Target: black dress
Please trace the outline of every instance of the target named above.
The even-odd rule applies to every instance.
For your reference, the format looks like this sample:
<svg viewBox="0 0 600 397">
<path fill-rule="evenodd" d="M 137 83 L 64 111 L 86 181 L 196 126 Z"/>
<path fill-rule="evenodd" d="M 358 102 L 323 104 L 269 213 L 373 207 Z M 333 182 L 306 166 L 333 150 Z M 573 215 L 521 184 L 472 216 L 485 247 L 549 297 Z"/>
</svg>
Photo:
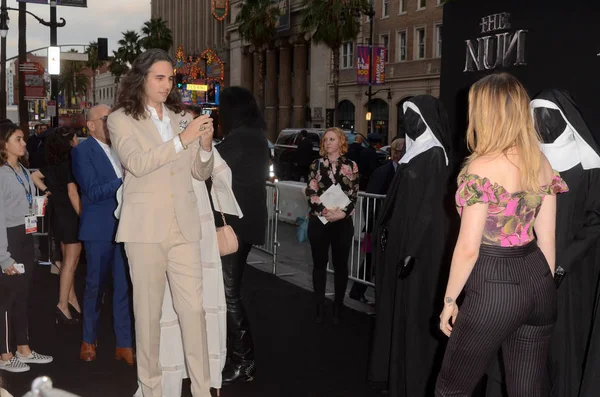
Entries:
<svg viewBox="0 0 600 397">
<path fill-rule="evenodd" d="M 450 174 L 449 160 L 446 153 L 450 153 L 448 142 L 450 137 L 445 113 L 437 99 L 429 96 L 418 96 L 410 99 L 420 110 L 419 117 L 426 121 L 427 125 L 415 118 L 415 114 L 405 118 L 407 136 L 413 141 L 419 141 L 419 137 L 427 132 L 434 135 L 443 146 L 430 147 L 416 153 L 409 147 L 406 154 L 411 160 L 402 159 L 396 172 L 377 222 L 374 242 L 374 263 L 376 267 L 376 320 L 369 366 L 369 380 L 388 389 L 390 397 L 432 397 L 446 338 L 438 331 L 439 317 L 443 299 L 443 292 L 449 268 L 448 253 L 453 243 L 449 237 L 448 185 Z M 413 268 L 403 266 L 407 257 L 412 257 Z"/>
<path fill-rule="evenodd" d="M 58 165 L 53 165 L 45 167 L 39 170 L 44 176 L 44 182 L 50 192 L 49 201 L 53 209 L 51 224 L 52 229 L 50 233 L 59 241 L 65 244 L 78 243 L 79 218 L 72 205 L 68 195 L 68 183 L 75 183 L 71 170 L 71 165 L 70 161 L 66 161 Z"/>
</svg>

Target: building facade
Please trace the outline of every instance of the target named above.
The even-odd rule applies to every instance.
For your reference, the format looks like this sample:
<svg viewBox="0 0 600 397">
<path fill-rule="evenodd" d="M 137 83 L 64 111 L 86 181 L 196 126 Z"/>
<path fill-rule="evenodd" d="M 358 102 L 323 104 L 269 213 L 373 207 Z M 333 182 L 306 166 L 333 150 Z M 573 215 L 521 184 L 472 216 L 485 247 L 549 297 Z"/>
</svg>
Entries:
<svg viewBox="0 0 600 397">
<path fill-rule="evenodd" d="M 366 17 L 361 17 L 361 32 L 355 41 L 344 44 L 341 51 L 339 103 L 335 105 L 331 72 L 331 50 L 323 45 L 314 45 L 309 34 L 300 29 L 304 0 L 282 0 L 278 2 L 283 12 L 277 37 L 267 48 L 258 49 L 241 39 L 235 21 L 244 0 L 230 0 L 228 14 L 220 22 L 212 13 L 212 1 L 181 0 L 176 2 L 168 0 L 152 0 L 152 17 L 162 17 L 173 31 L 174 47 L 172 54 L 180 44 L 186 53 L 199 53 L 212 47 L 225 63 L 224 85 L 239 85 L 258 93 L 260 84 L 258 55 L 261 50 L 265 60 L 264 103 L 269 138 L 274 140 L 283 128 L 327 127 L 332 120 L 327 120 L 328 109 L 337 109 L 341 125 L 365 134 L 369 132 L 366 118 L 368 98 L 366 94 L 367 86 L 356 84 L 357 45 L 368 45 L 370 22 Z M 439 96 L 439 85 L 443 10 L 440 0 L 373 0 L 376 15 L 373 21 L 373 44 L 387 47 L 386 84 L 373 86 L 372 107 L 373 132 L 379 132 L 390 140 L 396 135 L 401 118 L 403 101 L 415 95 L 428 94 Z"/>
<path fill-rule="evenodd" d="M 275 140 L 279 132 L 286 128 L 325 127 L 325 111 L 327 103 L 327 80 L 330 73 L 330 51 L 327 47 L 315 45 L 310 39 L 310 35 L 300 29 L 303 0 L 279 1 L 283 14 L 280 20 L 279 31 L 275 40 L 266 49 L 257 49 L 242 40 L 235 24 L 229 24 L 227 30 L 230 40 L 230 80 L 232 85 L 242 85 L 258 93 L 259 74 L 258 51 L 264 51 L 265 61 L 265 117 L 267 124 L 269 138 Z M 232 20 L 234 22 L 243 0 L 231 1 Z"/>
<path fill-rule="evenodd" d="M 191 56 L 195 58 L 211 48 L 224 64 L 225 68 L 225 79 L 222 83 L 227 86 L 227 81 L 229 62 L 229 47 L 225 36 L 226 26 L 231 18 L 228 14 L 221 22 L 212 14 L 212 0 L 151 0 L 151 18 L 159 17 L 166 21 L 167 26 L 172 30 L 173 44 L 169 54 L 175 58 L 177 49 L 181 45 L 186 57 Z M 221 71 L 215 68 L 208 68 L 208 74 L 209 78 L 218 78 Z"/>
<path fill-rule="evenodd" d="M 386 47 L 385 84 L 371 86 L 373 94 L 371 101 L 372 130 L 369 130 L 369 125 L 366 119 L 368 105 L 368 85 L 358 85 L 356 68 L 357 56 L 357 45 L 369 45 L 370 20 L 366 17 L 361 18 L 362 23 L 361 32 L 355 41 L 344 44 L 341 51 L 339 101 L 337 108 L 341 125 L 346 128 L 352 128 L 364 134 L 372 132 L 379 133 L 391 141 L 398 132 L 403 113 L 402 106 L 405 100 L 416 95 L 427 94 L 439 97 L 441 56 L 442 52 L 442 31 L 443 9 L 441 0 L 373 0 L 375 15 L 373 19 L 373 45 Z M 328 81 L 328 109 L 335 109 L 331 80 Z"/>
</svg>

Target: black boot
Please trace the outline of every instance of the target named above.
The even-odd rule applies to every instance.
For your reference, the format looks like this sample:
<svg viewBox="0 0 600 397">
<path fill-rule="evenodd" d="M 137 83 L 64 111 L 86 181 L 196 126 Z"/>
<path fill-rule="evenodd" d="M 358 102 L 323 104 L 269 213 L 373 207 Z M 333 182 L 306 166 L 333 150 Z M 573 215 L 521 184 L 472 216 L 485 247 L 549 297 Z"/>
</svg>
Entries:
<svg viewBox="0 0 600 397">
<path fill-rule="evenodd" d="M 315 322 L 318 324 L 323 324 L 324 320 L 324 303 L 322 302 L 320 302 L 316 304 L 316 311 Z"/>
<path fill-rule="evenodd" d="M 222 385 L 228 385 L 240 381 L 249 382 L 254 380 L 255 370 L 255 360 L 248 360 L 238 363 L 233 363 L 232 361 L 228 361 L 222 372 Z"/>
</svg>

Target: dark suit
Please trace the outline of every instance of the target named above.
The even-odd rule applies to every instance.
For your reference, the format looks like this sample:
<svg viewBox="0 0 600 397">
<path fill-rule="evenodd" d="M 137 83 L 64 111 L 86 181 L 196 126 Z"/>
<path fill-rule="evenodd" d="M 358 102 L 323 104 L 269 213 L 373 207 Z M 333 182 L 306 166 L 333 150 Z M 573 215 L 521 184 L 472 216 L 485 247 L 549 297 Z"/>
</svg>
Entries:
<svg viewBox="0 0 600 397">
<path fill-rule="evenodd" d="M 259 245 L 264 243 L 267 218 L 266 195 L 265 183 L 268 177 L 269 157 L 268 144 L 263 130 L 239 128 L 231 131 L 216 148 L 232 170 L 232 189 L 243 213 L 242 219 L 226 215 L 228 224 L 232 226 L 239 239 L 239 248 L 236 253 L 222 257 L 222 261 L 227 309 L 227 346 L 228 354 L 234 365 L 254 360 L 254 348 L 249 325 L 241 299 L 241 282 L 248 255 L 253 244 Z M 219 226 L 222 218 L 218 214 L 215 218 Z"/>
<path fill-rule="evenodd" d="M 92 344 L 96 342 L 102 295 L 109 275 L 112 271 L 114 291 L 113 302 L 114 329 L 117 348 L 132 348 L 132 328 L 130 308 L 129 283 L 126 260 L 122 244 L 114 243 L 118 222 L 113 214 L 117 206 L 116 192 L 122 183 L 122 178 L 117 177 L 110 160 L 98 142 L 92 137 L 77 146 L 72 151 L 72 171 L 81 193 L 82 209 L 80 221 L 79 239 L 84 242 L 87 260 L 87 274 L 83 310 L 83 341 Z"/>
</svg>

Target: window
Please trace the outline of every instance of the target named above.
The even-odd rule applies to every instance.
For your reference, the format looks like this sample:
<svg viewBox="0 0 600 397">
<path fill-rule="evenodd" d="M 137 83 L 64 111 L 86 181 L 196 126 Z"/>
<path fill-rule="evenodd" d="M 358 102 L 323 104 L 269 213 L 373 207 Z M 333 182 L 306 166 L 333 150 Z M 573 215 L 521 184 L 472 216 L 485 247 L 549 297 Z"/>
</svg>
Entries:
<svg viewBox="0 0 600 397">
<path fill-rule="evenodd" d="M 341 68 L 351 68 L 355 65 L 354 64 L 353 42 L 347 42 L 342 45 L 341 58 Z"/>
<path fill-rule="evenodd" d="M 389 17 L 389 6 L 390 0 L 382 0 L 382 18 L 387 17 Z"/>
<path fill-rule="evenodd" d="M 385 48 L 385 62 L 387 63 L 389 59 L 389 35 L 387 34 L 380 36 L 380 41 L 381 45 Z"/>
<path fill-rule="evenodd" d="M 426 0 L 418 0 L 417 2 L 418 6 L 417 10 L 422 10 L 426 8 Z"/>
<path fill-rule="evenodd" d="M 439 58 L 442 56 L 442 40 L 443 28 L 442 24 L 437 24 L 435 27 L 436 43 L 435 56 Z"/>
<path fill-rule="evenodd" d="M 406 31 L 402 31 L 397 33 L 397 60 L 398 62 L 407 60 L 407 35 Z"/>
<path fill-rule="evenodd" d="M 416 28 L 415 31 L 415 58 L 418 59 L 423 59 L 425 58 L 426 46 L 426 38 L 425 27 L 420 27 L 422 28 Z"/>
<path fill-rule="evenodd" d="M 406 13 L 406 0 L 399 0 L 399 14 L 403 14 Z"/>
</svg>

